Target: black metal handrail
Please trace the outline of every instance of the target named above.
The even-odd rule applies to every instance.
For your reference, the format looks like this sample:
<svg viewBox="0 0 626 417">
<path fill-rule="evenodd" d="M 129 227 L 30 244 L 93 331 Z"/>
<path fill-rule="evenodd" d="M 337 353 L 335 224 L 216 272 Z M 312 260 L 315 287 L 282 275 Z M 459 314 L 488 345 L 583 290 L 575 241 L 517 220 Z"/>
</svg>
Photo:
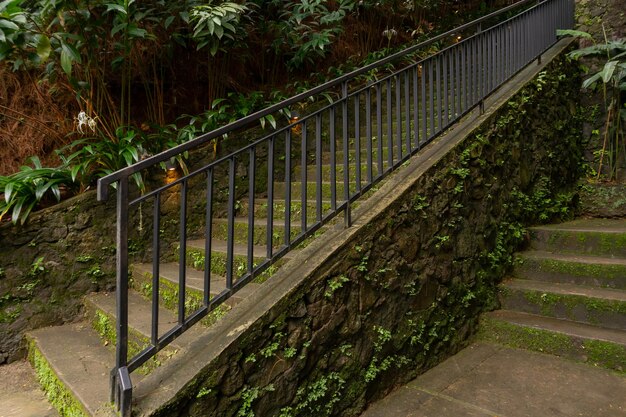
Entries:
<svg viewBox="0 0 626 417">
<path fill-rule="evenodd" d="M 425 145 L 478 105 L 482 112 L 485 98 L 556 42 L 556 29 L 574 27 L 574 0 L 524 0 L 333 80 L 107 176 L 98 181 L 98 200 L 106 200 L 108 185 L 117 184 L 117 285 L 116 362 L 112 372 L 112 398 L 124 416 L 130 415 L 132 390 L 130 374 L 251 281 L 261 277 L 267 269 L 342 212 L 347 226 L 351 223 L 351 205 L 390 172 L 401 165 Z M 131 199 L 129 192 L 129 177 L 191 150 L 199 149 L 210 140 L 245 127 L 262 118 L 339 86 L 341 90 L 340 98 L 285 126 L 280 127 L 236 151 L 193 170 L 184 176 Z M 128 319 L 129 251 L 129 210 L 143 204 L 152 205 L 152 323 L 150 344 L 129 359 Z M 177 304 L 178 323 L 165 331 L 159 327 L 161 251 L 162 198 L 174 194 L 179 196 Z M 189 227 L 189 217 L 198 215 L 188 208 L 189 193 L 199 191 L 202 196 L 204 241 L 198 249 L 203 255 L 202 306 L 187 312 L 187 259 L 191 244 L 187 235 L 199 233 Z M 476 28 L 476 33 L 428 57 L 351 91 L 347 85 L 356 78 L 469 28 Z M 526 8 L 515 16 L 486 28 L 482 24 L 520 7 Z M 218 229 L 224 223 L 226 231 L 222 237 L 225 255 L 215 255 Z M 243 219 L 236 216 L 239 197 L 247 200 L 247 214 Z M 219 276 L 225 288 L 211 297 L 211 288 Z M 215 212 L 225 205 L 226 220 L 221 223 Z M 262 196 L 265 206 L 257 207 Z"/>
</svg>

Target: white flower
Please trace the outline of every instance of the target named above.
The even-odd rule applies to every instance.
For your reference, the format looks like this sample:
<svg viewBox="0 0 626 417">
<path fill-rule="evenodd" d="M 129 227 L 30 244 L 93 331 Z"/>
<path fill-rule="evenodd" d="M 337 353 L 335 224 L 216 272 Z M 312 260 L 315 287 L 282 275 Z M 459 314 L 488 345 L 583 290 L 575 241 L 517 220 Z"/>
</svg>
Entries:
<svg viewBox="0 0 626 417">
<path fill-rule="evenodd" d="M 77 131 L 82 134 L 86 133 L 85 132 L 84 128 L 87 127 L 93 132 L 95 132 L 96 126 L 97 124 L 95 119 L 89 116 L 83 111 L 80 111 L 76 119 L 77 123 Z"/>
</svg>

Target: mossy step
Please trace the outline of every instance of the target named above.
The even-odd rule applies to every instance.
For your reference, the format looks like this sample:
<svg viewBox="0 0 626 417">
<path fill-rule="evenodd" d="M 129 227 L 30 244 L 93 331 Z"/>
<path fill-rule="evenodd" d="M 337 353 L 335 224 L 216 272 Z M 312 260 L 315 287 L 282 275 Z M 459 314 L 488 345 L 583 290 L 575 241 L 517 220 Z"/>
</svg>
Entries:
<svg viewBox="0 0 626 417">
<path fill-rule="evenodd" d="M 159 265 L 159 292 L 162 305 L 171 310 L 176 311 L 178 304 L 179 270 L 179 263 L 164 263 Z M 196 270 L 191 268 L 187 268 L 185 280 L 186 294 L 186 305 L 195 310 L 202 306 L 203 302 L 204 286 L 204 272 Z M 133 286 L 141 293 L 145 296 L 151 297 L 152 291 L 152 279 L 153 275 L 152 264 L 132 264 L 133 282 Z M 253 283 L 249 283 L 239 291 L 229 298 L 226 303 L 230 306 L 233 306 L 248 296 L 258 288 L 259 284 Z M 226 278 L 215 274 L 211 274 L 209 287 L 211 298 L 226 290 Z"/>
<path fill-rule="evenodd" d="M 248 245 L 248 227 L 249 223 L 247 217 L 236 217 L 234 220 L 234 238 L 236 243 Z M 261 245 L 267 242 L 267 219 L 257 217 L 254 221 L 253 241 L 255 245 Z M 272 236 L 273 246 L 275 247 L 285 243 L 285 219 L 273 219 Z M 213 227 L 212 234 L 214 239 L 226 241 L 228 236 L 228 219 L 217 218 L 213 220 Z M 300 234 L 302 229 L 300 219 L 295 217 L 290 224 L 290 235 L 292 240 Z"/>
<path fill-rule="evenodd" d="M 512 273 L 514 277 L 539 281 L 545 281 L 561 283 L 569 283 L 581 285 L 621 289 L 626 289 L 626 259 L 593 257 L 562 254 L 540 251 L 526 251 L 516 254 L 517 262 Z"/>
<path fill-rule="evenodd" d="M 255 199 L 254 206 L 254 215 L 258 220 L 259 218 L 266 219 L 268 215 L 269 204 L 267 199 Z M 285 220 L 286 206 L 284 200 L 276 200 L 275 198 L 273 206 L 273 215 L 275 220 Z M 301 201 L 291 201 L 291 210 L 290 210 L 292 222 L 295 224 L 301 222 L 302 212 L 303 205 Z M 311 224 L 316 219 L 317 211 L 317 206 L 315 201 L 307 201 L 306 206 L 308 223 Z M 242 201 L 238 212 L 238 217 L 245 217 L 247 220 L 249 202 L 247 200 Z M 330 211 L 331 207 L 330 201 L 321 201 L 322 213 L 326 213 Z"/>
<path fill-rule="evenodd" d="M 611 257 L 626 259 L 626 219 L 579 219 L 566 223 L 534 227 L 530 228 L 532 234 L 531 247 L 536 250 L 567 254 L 574 254 Z"/>
<path fill-rule="evenodd" d="M 526 349 L 559 356 L 609 369 L 626 374 L 626 332 L 620 330 L 601 328 L 592 325 L 547 317 L 505 310 L 484 313 L 481 317 L 478 338 L 516 348 Z"/>
<path fill-rule="evenodd" d="M 528 280 L 510 279 L 504 281 L 500 287 L 500 299 L 504 309 L 587 323 L 604 327 L 626 330 L 626 291 L 621 290 L 596 288 L 562 283 L 562 284 Z"/>
<path fill-rule="evenodd" d="M 388 164 L 388 160 L 390 153 L 393 158 L 394 162 L 398 160 L 398 149 L 395 140 L 394 141 L 391 152 L 387 146 L 383 147 L 381 155 L 382 155 L 383 164 Z M 335 153 L 335 163 L 337 167 L 344 165 L 343 156 L 344 154 L 342 146 L 338 146 Z M 357 153 L 355 149 L 351 148 L 348 153 L 349 164 L 353 166 L 356 165 L 356 161 Z M 330 151 L 325 151 L 322 155 L 322 164 L 331 164 L 332 155 Z M 367 163 L 367 155 L 366 151 L 362 150 L 359 154 L 360 163 Z M 377 147 L 372 150 L 373 162 L 377 162 L 379 153 Z M 403 141 L 402 149 L 403 157 L 407 155 L 406 144 Z"/>
<path fill-rule="evenodd" d="M 331 164 L 321 164 L 321 177 L 323 182 L 330 182 L 331 176 Z M 315 163 L 307 165 L 307 182 L 313 182 L 316 180 L 317 170 Z M 368 174 L 368 164 L 362 162 L 366 160 L 366 155 L 362 155 L 361 160 L 361 169 L 360 174 L 362 179 L 365 180 Z M 342 161 L 337 161 L 340 163 L 336 164 L 335 172 L 336 178 L 343 179 L 344 167 Z M 292 179 L 300 181 L 302 180 L 302 166 L 298 166 L 294 168 Z M 356 163 L 349 164 L 349 175 L 351 179 L 356 178 Z M 378 163 L 374 160 L 372 164 L 372 175 L 375 179 L 379 174 Z M 382 165 L 384 170 L 388 165 L 385 159 Z"/>
<path fill-rule="evenodd" d="M 186 262 L 189 267 L 202 271 L 205 265 L 205 240 L 199 239 L 187 241 Z M 223 276 L 226 276 L 227 242 L 221 240 L 213 239 L 212 244 L 211 267 L 211 273 Z M 247 250 L 247 245 L 241 244 L 234 244 L 234 261 L 233 268 L 235 277 L 243 276 L 247 271 L 247 263 L 248 255 Z M 275 272 L 278 267 L 297 254 L 297 250 L 292 250 L 275 263 L 258 278 L 260 283 L 261 282 Z M 267 252 L 267 247 L 258 245 L 253 247 L 253 261 L 256 266 L 266 260 Z M 174 256 L 178 257 L 178 250 Z"/>
<path fill-rule="evenodd" d="M 129 351 L 134 350 L 129 347 L 134 345 L 136 354 L 150 343 L 152 323 L 152 305 L 150 301 L 145 299 L 138 291 L 128 290 Z M 106 342 L 115 345 L 115 334 L 116 298 L 114 293 L 99 292 L 90 294 L 85 297 L 85 305 L 88 313 L 88 317 L 94 328 Z M 166 350 L 170 349 L 168 356 L 189 345 L 202 331 L 198 328 L 192 328 L 172 342 Z M 178 323 L 177 315 L 167 309 L 159 306 L 159 337 L 163 335 Z M 104 321 L 109 319 L 110 323 Z"/>
<path fill-rule="evenodd" d="M 291 199 L 297 201 L 301 201 L 302 197 L 302 187 L 300 182 L 291 182 Z M 276 182 L 274 185 L 274 194 L 276 199 L 285 199 L 286 182 Z M 308 182 L 306 185 L 306 196 L 308 200 L 315 200 L 317 193 L 317 184 L 314 182 Z M 323 200 L 330 200 L 331 196 L 331 182 L 321 182 L 321 194 Z M 336 198 L 338 202 L 342 201 L 344 197 L 344 186 L 343 177 L 336 182 Z M 349 189 L 351 194 L 356 192 L 356 183 L 350 181 L 349 186 Z M 352 177 L 351 180 L 355 180 Z"/>
<path fill-rule="evenodd" d="M 59 412 L 60 416 L 85 417 L 96 415 L 97 411 L 105 410 L 112 407 L 109 401 L 109 373 L 115 362 L 115 354 L 113 350 L 106 347 L 95 331 L 91 328 L 89 323 L 75 323 L 61 326 L 44 328 L 29 332 L 26 336 L 29 361 L 34 368 L 37 380 L 42 387 L 49 401 Z M 133 375 L 133 381 L 136 382 L 141 377 Z"/>
</svg>

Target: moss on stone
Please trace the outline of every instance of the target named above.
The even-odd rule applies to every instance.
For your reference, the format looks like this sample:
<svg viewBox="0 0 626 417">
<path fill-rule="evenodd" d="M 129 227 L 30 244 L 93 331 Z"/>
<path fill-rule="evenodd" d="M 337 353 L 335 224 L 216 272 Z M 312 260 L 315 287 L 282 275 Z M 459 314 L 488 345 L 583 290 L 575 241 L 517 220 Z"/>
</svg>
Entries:
<svg viewBox="0 0 626 417">
<path fill-rule="evenodd" d="M 480 326 L 477 338 L 484 341 L 497 343 L 510 347 L 524 349 L 566 357 L 575 361 L 588 363 L 624 374 L 626 374 L 626 348 L 622 345 L 600 340 L 581 339 L 564 334 L 515 324 L 483 316 L 480 322 Z"/>
<path fill-rule="evenodd" d="M 115 324 L 115 319 L 102 311 L 96 310 L 92 315 L 91 326 L 97 332 L 104 343 L 112 347 L 115 346 L 117 339 Z M 132 358 L 150 345 L 150 339 L 129 327 L 128 357 Z M 162 360 L 166 359 L 176 353 L 171 349 L 165 349 L 142 365 L 137 371 L 143 374 L 147 375 L 159 366 Z"/>
<path fill-rule="evenodd" d="M 483 317 L 481 320 L 479 330 L 477 337 L 480 340 L 499 343 L 511 347 L 525 349 L 562 356 L 574 351 L 574 346 L 571 339 L 566 335 L 545 330 L 522 326 L 517 325 L 502 321 Z"/>
<path fill-rule="evenodd" d="M 164 278 L 159 278 L 159 297 L 163 306 L 169 310 L 177 312 L 178 308 L 179 297 L 178 284 Z M 152 294 L 152 274 L 147 273 L 143 274 L 134 274 L 131 283 L 132 287 L 146 298 L 151 300 Z M 185 302 L 185 311 L 186 315 L 192 314 L 203 306 L 203 293 L 193 288 L 187 287 L 185 293 L 186 297 Z M 212 325 L 225 315 L 230 309 L 228 305 L 222 304 L 212 311 L 204 318 L 200 322 L 208 327 Z"/>
<path fill-rule="evenodd" d="M 81 403 L 67 388 L 59 379 L 45 358 L 41 353 L 33 340 L 28 340 L 28 359 L 34 369 L 36 378 L 45 393 L 48 400 L 58 411 L 61 416 L 66 417 L 88 417 L 89 415 Z"/>
<path fill-rule="evenodd" d="M 599 366 L 615 370 L 625 375 L 626 375 L 626 347 L 600 340 L 587 340 L 583 342 L 583 347 L 587 353 L 588 361 Z"/>
</svg>

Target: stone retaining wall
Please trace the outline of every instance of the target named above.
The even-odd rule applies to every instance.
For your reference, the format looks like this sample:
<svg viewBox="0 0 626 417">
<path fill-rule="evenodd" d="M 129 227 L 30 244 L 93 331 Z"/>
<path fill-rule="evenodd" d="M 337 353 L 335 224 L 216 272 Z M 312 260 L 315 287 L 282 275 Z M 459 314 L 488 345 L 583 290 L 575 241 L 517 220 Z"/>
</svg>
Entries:
<svg viewBox="0 0 626 417">
<path fill-rule="evenodd" d="M 373 401 L 464 347 L 476 330 L 479 313 L 496 307 L 496 287 L 512 261 L 512 252 L 525 241 L 525 225 L 567 216 L 576 196 L 575 185 L 579 177 L 582 151 L 578 99 L 580 80 L 576 68 L 562 57 L 551 64 L 476 130 L 418 178 L 380 214 L 358 228 L 324 264 L 302 279 L 287 295 L 251 322 L 233 323 L 231 333 L 226 325 L 218 329 L 226 339 L 241 331 L 234 341 L 220 340 L 219 355 L 186 383 L 181 391 L 153 412 L 140 402 L 138 412 L 156 416 L 283 416 L 356 416 Z M 164 368 L 153 377 L 158 385 L 138 388 L 138 397 L 159 389 L 172 396 L 168 378 L 175 380 Z M 209 361 L 197 351 L 190 361 Z M 268 279 L 267 285 L 278 284 L 280 277 Z"/>
</svg>

